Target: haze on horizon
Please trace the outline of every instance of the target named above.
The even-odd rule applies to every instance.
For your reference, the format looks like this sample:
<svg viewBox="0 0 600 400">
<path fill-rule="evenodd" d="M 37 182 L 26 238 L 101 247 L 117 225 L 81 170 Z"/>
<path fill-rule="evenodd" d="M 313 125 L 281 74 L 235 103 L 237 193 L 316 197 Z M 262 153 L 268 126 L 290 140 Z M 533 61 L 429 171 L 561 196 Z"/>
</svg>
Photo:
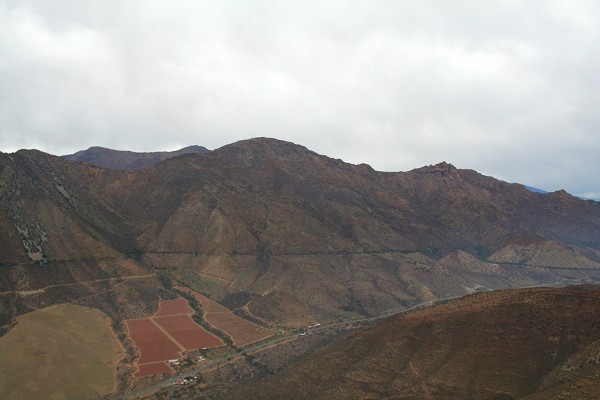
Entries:
<svg viewBox="0 0 600 400">
<path fill-rule="evenodd" d="M 366 163 L 381 171 L 400 171 L 445 161 L 511 182 L 518 182 L 550 191 L 563 188 L 573 194 L 600 199 L 600 182 L 594 174 L 599 170 L 600 127 L 600 3 L 591 1 L 384 1 L 307 1 L 301 2 L 243 1 L 66 1 L 0 0 L 0 152 L 12 152 L 22 148 L 36 148 L 59 156 L 94 146 L 141 151 L 174 150 L 194 143 L 211 149 L 252 136 L 265 136 L 298 143 L 320 153 L 354 163 Z"/>
</svg>

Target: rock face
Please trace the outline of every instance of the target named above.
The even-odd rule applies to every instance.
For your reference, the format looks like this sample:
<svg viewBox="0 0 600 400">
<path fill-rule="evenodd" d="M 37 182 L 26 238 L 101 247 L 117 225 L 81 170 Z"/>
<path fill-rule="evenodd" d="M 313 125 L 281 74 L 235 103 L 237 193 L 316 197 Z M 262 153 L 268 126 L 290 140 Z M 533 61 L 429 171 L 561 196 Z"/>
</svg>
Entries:
<svg viewBox="0 0 600 400">
<path fill-rule="evenodd" d="M 407 172 L 385 173 L 322 156 L 295 144 L 264 138 L 238 142 L 207 153 L 180 155 L 134 173 L 110 170 L 73 162 L 35 151 L 0 154 L 0 269 L 1 325 L 32 307 L 67 300 L 103 308 L 116 317 L 155 310 L 161 284 L 154 273 L 159 270 L 186 285 L 268 321 L 293 325 L 380 313 L 388 309 L 483 290 L 562 282 L 567 278 L 600 277 L 600 203 L 581 200 L 562 192 L 541 194 L 444 163 Z"/>
<path fill-rule="evenodd" d="M 185 154 L 197 154 L 210 151 L 202 146 L 189 146 L 176 151 L 166 152 L 153 152 L 145 153 L 126 151 L 119 151 L 96 146 L 72 154 L 63 156 L 64 159 L 81 162 L 109 169 L 133 172 L 142 169 L 168 159 Z"/>
<path fill-rule="evenodd" d="M 524 289 L 476 294 L 426 309 L 392 317 L 373 327 L 346 337 L 273 376 L 235 389 L 223 397 L 230 399 L 359 399 L 514 399 L 518 398 L 537 399 L 597 399 L 600 394 L 600 313 L 600 290 L 596 286 L 553 289 Z"/>
</svg>

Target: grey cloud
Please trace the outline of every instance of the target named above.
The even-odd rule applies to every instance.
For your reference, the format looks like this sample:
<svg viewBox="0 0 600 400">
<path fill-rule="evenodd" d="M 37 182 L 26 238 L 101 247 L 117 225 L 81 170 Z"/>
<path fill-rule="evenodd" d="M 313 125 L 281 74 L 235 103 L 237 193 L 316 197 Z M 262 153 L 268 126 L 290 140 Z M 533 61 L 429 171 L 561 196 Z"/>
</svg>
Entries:
<svg viewBox="0 0 600 400">
<path fill-rule="evenodd" d="M 595 152 L 599 148 L 598 123 L 600 12 L 597 2 L 445 1 L 311 1 L 301 2 L 185 1 L 171 2 L 145 1 L 5 1 L 0 3 L 0 151 L 13 151 L 22 147 L 35 147 L 60 155 L 93 145 L 148 151 L 197 144 L 212 148 L 255 135 L 275 137 L 300 143 L 313 150 L 354 163 L 365 162 L 381 170 L 405 170 L 444 160 L 509 181 L 518 181 L 549 190 L 564 188 L 575 194 L 600 193 L 600 185 L 589 172 L 600 169 Z"/>
</svg>

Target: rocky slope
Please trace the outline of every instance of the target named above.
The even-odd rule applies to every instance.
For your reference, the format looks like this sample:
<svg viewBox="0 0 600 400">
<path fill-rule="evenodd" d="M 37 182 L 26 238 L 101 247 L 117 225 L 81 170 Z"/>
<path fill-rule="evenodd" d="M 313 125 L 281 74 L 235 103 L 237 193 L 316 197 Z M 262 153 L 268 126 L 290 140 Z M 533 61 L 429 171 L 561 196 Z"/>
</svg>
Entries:
<svg viewBox="0 0 600 400">
<path fill-rule="evenodd" d="M 426 309 L 392 317 L 374 327 L 354 334 L 325 348 L 275 375 L 237 388 L 224 396 L 229 399 L 380 399 L 556 399 L 560 398 L 595 399 L 600 395 L 600 315 L 600 290 L 596 286 L 555 289 L 526 289 L 476 294 Z"/>
<path fill-rule="evenodd" d="M 322 156 L 295 144 L 262 138 L 235 143 L 211 152 L 174 157 L 134 173 L 109 170 L 73 162 L 32 150 L 0 155 L 0 233 L 3 245 L 0 249 L 2 326 L 11 316 L 54 301 L 87 302 L 118 316 L 155 309 L 161 286 L 156 277 L 157 270 L 227 305 L 271 322 L 295 325 L 374 314 L 428 300 L 461 295 L 480 290 L 563 282 L 570 278 L 600 277 L 600 203 L 580 200 L 562 192 L 541 194 L 444 163 L 407 172 L 385 173 Z"/>
<path fill-rule="evenodd" d="M 134 233 L 146 265 L 172 268 L 175 277 L 221 301 L 244 293 L 248 310 L 261 318 L 289 324 L 375 313 L 428 299 L 461 295 L 480 288 L 501 288 L 559 281 L 566 277 L 598 276 L 599 203 L 582 201 L 562 192 L 543 195 L 444 163 L 404 173 L 380 173 L 365 165 L 351 165 L 319 155 L 294 144 L 259 138 L 230 145 L 199 157 L 189 156 L 171 160 L 138 173 L 130 194 L 127 220 L 144 221 Z M 145 193 L 141 202 L 137 193 Z"/>
<path fill-rule="evenodd" d="M 106 199 L 105 192 L 110 187 L 115 191 L 124 190 L 129 175 L 82 164 L 77 164 L 37 151 L 20 151 L 13 154 L 0 154 L 0 297 L 0 332 L 7 330 L 16 315 L 56 303 L 73 302 L 97 307 L 116 319 L 149 312 L 155 308 L 161 286 L 153 273 L 134 260 L 129 253 L 131 240 L 126 236 L 119 210 Z"/>
</svg>

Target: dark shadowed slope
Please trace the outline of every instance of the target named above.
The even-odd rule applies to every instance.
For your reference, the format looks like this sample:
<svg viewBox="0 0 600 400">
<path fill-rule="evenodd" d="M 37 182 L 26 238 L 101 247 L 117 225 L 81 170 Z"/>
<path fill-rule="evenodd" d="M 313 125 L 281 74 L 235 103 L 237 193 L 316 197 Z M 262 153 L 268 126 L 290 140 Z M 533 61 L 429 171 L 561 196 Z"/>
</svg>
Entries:
<svg viewBox="0 0 600 400">
<path fill-rule="evenodd" d="M 101 167 L 115 170 L 130 171 L 136 171 L 158 163 L 167 159 L 186 154 L 197 154 L 210 151 L 203 147 L 195 145 L 186 147 L 176 151 L 166 152 L 142 152 L 122 151 L 99 147 L 94 147 L 71 154 L 62 156 L 68 160 L 82 162 Z"/>
<path fill-rule="evenodd" d="M 526 289 L 476 294 L 427 309 L 393 317 L 370 329 L 353 334 L 273 376 L 236 389 L 224 397 L 230 399 L 461 399 L 513 399 L 526 397 L 530 399 L 597 399 L 600 394 L 600 362 L 600 290 L 596 287 L 572 287 L 560 289 Z"/>
</svg>

